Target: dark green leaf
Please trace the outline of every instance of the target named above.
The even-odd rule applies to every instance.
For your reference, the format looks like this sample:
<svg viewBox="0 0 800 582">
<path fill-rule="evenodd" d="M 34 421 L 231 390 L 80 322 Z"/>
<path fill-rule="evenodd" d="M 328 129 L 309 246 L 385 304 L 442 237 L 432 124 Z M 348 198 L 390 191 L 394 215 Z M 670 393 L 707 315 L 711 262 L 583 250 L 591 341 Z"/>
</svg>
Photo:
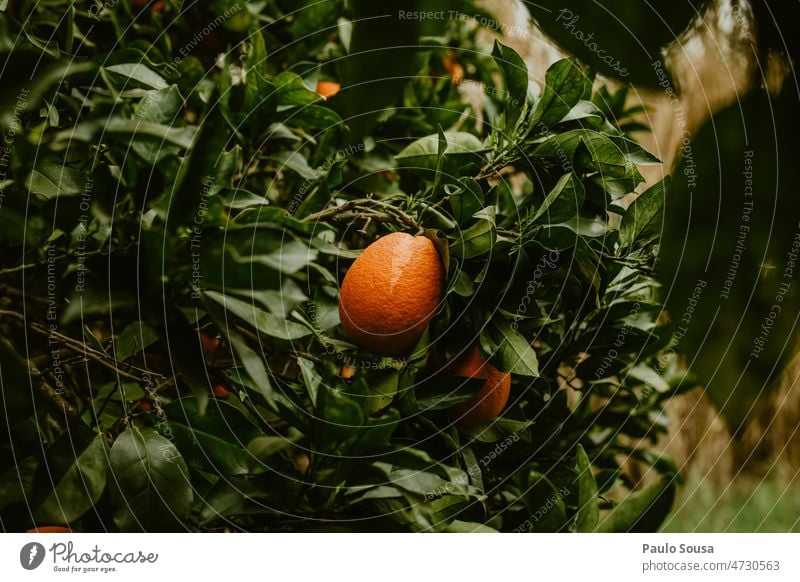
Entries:
<svg viewBox="0 0 800 582">
<path fill-rule="evenodd" d="M 505 99 L 506 123 L 506 132 L 512 132 L 527 102 L 528 90 L 528 72 L 526 64 L 516 51 L 496 40 L 494 46 L 492 55 L 503 73 L 508 94 Z"/>
<path fill-rule="evenodd" d="M 640 491 L 630 493 L 602 518 L 595 531 L 620 533 L 627 532 L 651 533 L 657 532 L 663 521 L 668 516 L 674 502 L 676 486 L 676 479 L 674 475 L 664 475 L 659 481 Z"/>
<path fill-rule="evenodd" d="M 631 204 L 621 222 L 619 239 L 620 249 L 625 249 L 634 243 L 640 235 L 656 218 L 661 212 L 670 180 L 668 176 L 637 197 L 635 201 Z"/>
<path fill-rule="evenodd" d="M 105 489 L 108 463 L 108 447 L 104 437 L 83 426 L 74 426 L 69 429 L 46 451 L 44 459 L 38 468 L 34 480 L 34 489 L 35 517 L 38 522 L 47 523 L 68 524 L 76 520 L 96 503 Z"/>
<path fill-rule="evenodd" d="M 51 200 L 61 196 L 73 196 L 81 194 L 86 187 L 86 175 L 67 165 L 53 162 L 39 162 L 29 175 L 26 181 L 26 186 L 31 193 L 41 195 Z"/>
<path fill-rule="evenodd" d="M 546 73 L 545 88 L 541 97 L 536 105 L 533 116 L 533 122 L 540 124 L 548 128 L 558 123 L 583 99 L 589 96 L 591 91 L 591 80 L 586 74 L 583 69 L 575 59 L 563 59 L 550 66 Z"/>
<path fill-rule="evenodd" d="M 536 353 L 529 341 L 518 332 L 514 330 L 508 322 L 503 319 L 497 319 L 493 324 L 499 334 L 497 344 L 497 354 L 502 362 L 502 370 L 521 375 L 535 377 L 539 376 L 538 363 Z"/>
<path fill-rule="evenodd" d="M 188 465 L 206 471 L 228 475 L 249 474 L 252 463 L 252 457 L 246 448 L 248 443 L 261 434 L 257 427 L 250 422 L 239 409 L 223 401 L 215 400 L 207 408 L 204 414 L 200 414 L 196 399 L 192 398 L 182 398 L 171 403 L 163 408 L 168 420 L 168 428 L 160 424 L 161 435 L 172 439 Z"/>
<path fill-rule="evenodd" d="M 597 487 L 591 468 L 591 464 L 585 451 L 581 445 L 578 444 L 576 454 L 577 485 L 578 491 L 578 510 L 576 520 L 576 528 L 578 532 L 590 532 L 594 530 L 598 523 L 599 515 L 598 496 Z"/>
<path fill-rule="evenodd" d="M 111 481 L 115 486 L 111 489 L 115 523 L 122 532 L 151 531 L 173 531 L 182 525 L 191 508 L 193 494 L 186 463 L 174 444 L 150 428 L 141 429 L 131 426 L 121 434 L 112 446 L 110 459 Z"/>
</svg>

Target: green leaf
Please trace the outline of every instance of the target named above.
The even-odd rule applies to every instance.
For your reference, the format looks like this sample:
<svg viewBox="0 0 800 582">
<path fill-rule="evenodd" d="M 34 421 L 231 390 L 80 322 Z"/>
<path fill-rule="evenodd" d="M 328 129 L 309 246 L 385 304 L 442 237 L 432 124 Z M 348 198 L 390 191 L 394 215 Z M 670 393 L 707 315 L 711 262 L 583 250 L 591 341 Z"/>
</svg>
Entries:
<svg viewBox="0 0 800 582">
<path fill-rule="evenodd" d="M 16 45 L 9 46 L 4 58 L 4 85 L 2 95 L 0 95 L 0 121 L 7 129 L 21 113 L 35 110 L 43 96 L 47 95 L 52 85 L 62 85 L 71 81 L 69 77 L 91 71 L 97 66 L 92 62 L 78 62 L 74 59 L 43 59 L 42 51 L 21 49 Z M 24 104 L 20 103 L 20 95 L 25 95 Z M 3 36 L 8 36 L 8 31 Z"/>
<path fill-rule="evenodd" d="M 545 215 L 548 223 L 555 223 L 575 217 L 583 204 L 585 196 L 585 188 L 577 176 L 573 173 L 569 173 L 562 176 L 537 210 L 530 221 L 534 222 Z"/>
<path fill-rule="evenodd" d="M 637 165 L 652 166 L 661 165 L 662 161 L 646 150 L 636 142 L 626 137 L 622 136 L 609 135 L 608 138 L 620 149 L 627 160 Z"/>
<path fill-rule="evenodd" d="M 567 515 L 564 500 L 565 492 L 557 489 L 547 477 L 535 471 L 531 471 L 528 480 L 523 497 L 529 516 L 522 528 L 523 533 L 528 531 L 539 532 L 561 532 L 567 522 Z"/>
<path fill-rule="evenodd" d="M 498 531 L 482 523 L 468 522 L 459 520 L 455 520 L 449 523 L 445 531 L 449 533 L 498 533 Z"/>
<path fill-rule="evenodd" d="M 607 136 L 598 132 L 589 131 L 582 134 L 574 152 L 575 163 L 577 167 L 600 172 L 603 177 L 623 177 L 630 173 L 632 167 L 627 160 L 622 150 Z"/>
<path fill-rule="evenodd" d="M 258 135 L 267 129 L 274 118 L 277 107 L 277 88 L 263 76 L 261 72 L 253 69 L 248 71 L 242 104 L 239 110 L 239 118 L 243 129 L 247 130 L 249 135 Z"/>
<path fill-rule="evenodd" d="M 153 71 L 146 66 L 140 63 L 124 63 L 105 67 L 106 70 L 132 80 L 137 81 L 142 84 L 157 89 L 163 89 L 168 86 L 167 82 L 158 74 Z"/>
<path fill-rule="evenodd" d="M 29 503 L 31 499 L 31 493 L 33 486 L 36 469 L 40 461 L 40 455 L 35 455 L 23 460 L 18 458 L 17 463 L 0 476 L 0 512 L 11 506 L 18 503 Z"/>
<path fill-rule="evenodd" d="M 185 149 L 190 147 L 197 131 L 194 126 L 177 127 L 173 128 L 166 125 L 146 121 L 113 117 L 98 121 L 88 121 L 77 125 L 73 128 L 61 131 L 55 137 L 56 142 L 64 142 L 79 141 L 91 143 L 97 143 L 101 134 L 106 139 L 115 138 L 128 141 L 147 140 L 155 140 L 160 143 L 173 144 Z"/>
<path fill-rule="evenodd" d="M 0 240 L 5 240 L 12 243 L 19 244 L 27 240 L 31 241 L 33 238 L 25 219 L 24 215 L 10 208 L 4 207 L 0 209 Z"/>
<path fill-rule="evenodd" d="M 304 156 L 298 151 L 294 151 L 284 150 L 271 155 L 269 159 L 279 164 L 281 171 L 288 169 L 296 173 L 301 178 L 305 180 L 315 180 L 320 177 L 315 170 L 309 166 L 308 162 Z"/>
<path fill-rule="evenodd" d="M 223 333 L 250 379 L 250 382 L 244 382 L 241 377 L 234 376 L 234 380 L 254 388 L 272 408 L 276 407 L 276 394 L 273 388 L 270 374 L 261 355 L 247 345 L 242 337 L 228 321 L 225 313 L 218 303 L 211 303 L 208 299 L 204 299 L 208 314 Z M 240 373 L 237 369 L 236 376 Z"/>
<path fill-rule="evenodd" d="M 289 71 L 285 71 L 276 76 L 273 82 L 277 90 L 278 103 L 282 106 L 303 106 L 313 104 L 323 99 L 316 93 L 307 88 L 302 78 L 296 74 Z"/>
<path fill-rule="evenodd" d="M 274 229 L 255 226 L 243 225 L 229 227 L 224 238 L 218 237 L 210 240 L 203 252 L 210 255 L 219 254 L 224 240 L 225 261 L 234 264 L 220 265 L 220 268 L 226 267 L 231 270 L 239 266 L 246 269 L 247 280 L 240 287 L 249 287 L 258 281 L 254 272 L 261 265 L 273 272 L 277 271 L 289 275 L 307 267 L 317 256 L 317 251 L 312 248 L 314 240 L 295 238 L 284 229 L 279 233 Z M 225 282 L 220 281 L 220 287 L 227 288 L 233 284 L 226 270 Z M 264 208 L 261 213 L 265 214 L 275 208 Z"/>
<path fill-rule="evenodd" d="M 140 429 L 132 425 L 118 437 L 111 448 L 110 466 L 112 483 L 111 496 L 114 522 L 122 532 L 174 531 L 182 526 L 191 509 L 193 494 L 186 463 L 174 444 L 150 428 Z"/>
<path fill-rule="evenodd" d="M 366 420 L 361 406 L 346 395 L 323 384 L 319 389 L 315 409 L 321 420 L 317 425 L 318 434 L 316 440 L 323 450 L 331 452 L 339 450 L 337 446 L 350 437 L 362 431 Z"/>
<path fill-rule="evenodd" d="M 468 259 L 483 255 L 492 251 L 494 247 L 497 236 L 495 224 L 493 218 L 482 218 L 470 227 L 459 233 L 458 238 L 450 244 L 449 248 L 452 255 Z M 493 213 L 494 208 L 488 209 Z"/>
<path fill-rule="evenodd" d="M 620 533 L 627 532 L 649 533 L 656 532 L 671 511 L 675 496 L 677 478 L 673 475 L 664 475 L 656 482 L 643 490 L 631 493 L 624 498 L 610 511 L 602 518 L 595 531 Z"/>
<path fill-rule="evenodd" d="M 533 123 L 537 123 L 546 127 L 550 127 L 560 122 L 581 100 L 589 97 L 591 93 L 591 81 L 576 59 L 563 59 L 550 66 L 546 73 L 545 88 L 541 97 L 537 103 L 533 116 Z"/>
<path fill-rule="evenodd" d="M 479 183 L 472 178 L 466 177 L 459 180 L 458 185 L 448 185 L 445 190 L 447 193 L 449 202 L 453 211 L 453 215 L 459 225 L 464 226 L 471 220 L 474 214 L 484 207 L 484 197 L 482 189 Z"/>
<path fill-rule="evenodd" d="M 124 361 L 128 359 L 133 355 L 140 352 L 146 348 L 159 340 L 158 334 L 145 322 L 136 321 L 128 325 L 117 337 L 114 343 L 115 358 L 120 361 Z"/>
<path fill-rule="evenodd" d="M 273 408 L 276 404 L 276 394 L 272 386 L 270 375 L 263 358 L 260 354 L 248 346 L 239 334 L 228 330 L 226 336 L 229 342 L 256 389 Z"/>
<path fill-rule="evenodd" d="M 508 94 L 504 102 L 506 114 L 506 133 L 512 132 L 527 102 L 528 88 L 528 70 L 524 61 L 516 51 L 496 40 L 493 49 L 492 55 L 503 73 Z"/>
<path fill-rule="evenodd" d="M 275 514 L 276 508 L 289 507 L 298 500 L 299 479 L 268 472 L 251 478 L 233 477 L 218 480 L 204 498 L 199 517 L 201 523 L 207 523 L 222 517 L 228 518 L 241 515 Z"/>
<path fill-rule="evenodd" d="M 172 363 L 183 381 L 188 387 L 196 398 L 202 411 L 208 402 L 210 389 L 208 373 L 202 353 L 202 344 L 197 330 L 193 328 L 182 311 L 176 311 L 169 314 L 169 319 L 159 331 L 166 341 Z"/>
<path fill-rule="evenodd" d="M 301 108 L 291 113 L 287 119 L 287 123 L 308 129 L 321 130 L 325 130 L 342 125 L 342 120 L 338 114 L 328 107 L 319 105 L 312 104 Z"/>
<path fill-rule="evenodd" d="M 78 519 L 97 502 L 105 489 L 108 463 L 108 448 L 104 435 L 99 435 L 84 426 L 72 426 L 46 451 L 44 459 L 38 468 L 34 478 L 34 488 L 33 493 L 35 508 L 34 513 L 36 521 L 44 523 L 68 524 Z"/>
<path fill-rule="evenodd" d="M 247 445 L 247 450 L 251 458 L 251 472 L 255 472 L 258 468 L 263 470 L 268 464 L 267 461 L 275 454 L 291 446 L 293 443 L 303 436 L 295 430 L 288 436 L 259 436 L 250 441 Z"/>
<path fill-rule="evenodd" d="M 417 389 L 417 404 L 420 411 L 446 409 L 456 404 L 467 401 L 473 398 L 484 384 L 484 380 L 479 378 L 471 378 L 449 375 L 441 373 L 428 380 L 421 382 Z"/>
<path fill-rule="evenodd" d="M 668 176 L 637 197 L 628 209 L 621 222 L 619 239 L 620 251 L 631 246 L 662 211 L 666 193 L 670 183 L 670 179 Z"/>
<path fill-rule="evenodd" d="M 204 117 L 199 128 L 192 133 L 190 141 L 184 146 L 189 150 L 183 158 L 173 184 L 167 188 L 159 201 L 165 220 L 183 224 L 190 217 L 194 216 L 199 210 L 201 202 L 213 193 L 207 190 L 210 183 L 215 183 L 215 178 L 218 172 L 228 135 L 226 126 L 219 108 L 215 108 Z"/>
<path fill-rule="evenodd" d="M 578 444 L 576 454 L 577 485 L 578 491 L 578 508 L 576 520 L 576 528 L 578 532 L 590 532 L 594 530 L 598 523 L 599 515 L 598 494 L 596 482 L 591 470 L 591 464 L 585 451 L 581 445 Z"/>
<path fill-rule="evenodd" d="M 1 437 L 4 444 L 11 434 L 7 424 L 13 424 L 14 420 L 20 418 L 26 418 L 33 415 L 36 409 L 36 400 L 33 394 L 33 377 L 26 362 L 22 358 L 19 351 L 5 338 L 0 337 L 0 427 L 7 431 Z"/>
<path fill-rule="evenodd" d="M 156 123 L 170 124 L 175 121 L 176 115 L 183 105 L 183 100 L 176 84 L 171 86 L 150 91 L 146 91 L 139 103 L 134 114 L 137 118 Z"/>
<path fill-rule="evenodd" d="M 311 335 L 313 331 L 305 326 L 274 315 L 263 310 L 251 303 L 214 291 L 205 291 L 205 296 L 219 304 L 231 314 L 241 319 L 260 332 L 276 338 L 287 340 L 294 340 Z"/>
<path fill-rule="evenodd" d="M 603 112 L 592 101 L 582 100 L 577 103 L 561 121 L 563 123 L 571 121 L 576 121 L 590 118 L 594 118 L 599 121 L 603 116 Z"/>
<path fill-rule="evenodd" d="M 316 405 L 317 399 L 317 394 L 320 386 L 323 382 L 322 378 L 316 370 L 313 362 L 305 358 L 297 358 L 297 362 L 300 369 L 305 386 L 312 404 Z"/>
<path fill-rule="evenodd" d="M 147 91 L 140 101 L 135 113 L 135 117 L 144 121 L 167 125 L 173 123 L 183 105 L 183 101 L 176 85 L 171 85 L 163 89 Z M 150 163 L 154 164 L 168 156 L 175 155 L 179 151 L 177 146 L 163 144 L 152 140 L 146 141 L 134 141 L 131 146 L 142 158 Z"/>
<path fill-rule="evenodd" d="M 446 177 L 458 177 L 468 167 L 479 163 L 482 158 L 483 145 L 480 139 L 471 133 L 461 132 L 444 132 L 443 135 L 447 142 L 447 147 L 442 157 L 442 163 L 438 164 L 439 156 L 440 138 L 439 134 L 432 134 L 419 139 L 410 144 L 394 157 L 399 164 L 401 168 L 428 177 L 432 177 L 440 165 L 440 171 Z"/>
<path fill-rule="evenodd" d="M 212 473 L 228 475 L 238 475 L 250 473 L 252 458 L 246 447 L 248 443 L 260 435 L 260 430 L 248 420 L 240 410 L 224 401 L 214 400 L 207 408 L 204 415 L 200 413 L 196 399 L 189 397 L 177 400 L 165 406 L 163 410 L 168 420 L 168 429 L 162 422 L 158 426 L 162 435 L 172 439 L 188 465 Z"/>
<path fill-rule="evenodd" d="M 49 199 L 54 199 L 60 196 L 74 196 L 83 193 L 86 186 L 86 175 L 65 164 L 50 162 L 39 162 L 27 177 L 26 186 L 32 194 L 38 194 Z"/>
<path fill-rule="evenodd" d="M 259 28 L 254 28 L 248 38 L 249 49 L 245 61 L 245 66 L 247 71 L 257 71 L 263 75 L 267 75 L 267 50 L 264 38 Z"/>
<path fill-rule="evenodd" d="M 398 370 L 390 369 L 386 370 L 381 370 L 371 374 L 367 383 L 369 391 L 367 395 L 366 408 L 367 414 L 373 414 L 385 408 L 391 404 L 398 390 L 400 374 Z"/>
<path fill-rule="evenodd" d="M 497 352 L 502 362 L 502 370 L 515 374 L 538 378 L 539 373 L 538 366 L 538 359 L 535 351 L 528 340 L 512 328 L 510 324 L 504 319 L 496 319 L 493 323 L 499 334 Z"/>
</svg>

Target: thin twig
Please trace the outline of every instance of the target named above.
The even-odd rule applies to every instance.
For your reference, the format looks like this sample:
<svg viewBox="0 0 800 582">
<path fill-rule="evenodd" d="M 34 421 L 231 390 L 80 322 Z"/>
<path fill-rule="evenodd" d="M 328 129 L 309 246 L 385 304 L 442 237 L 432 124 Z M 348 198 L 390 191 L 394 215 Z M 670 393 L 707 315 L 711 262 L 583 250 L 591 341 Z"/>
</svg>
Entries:
<svg viewBox="0 0 800 582">
<path fill-rule="evenodd" d="M 49 328 L 37 322 L 27 322 L 23 315 L 13 311 L 0 310 L 0 316 L 13 318 L 23 323 L 27 323 L 31 330 L 47 338 L 58 340 L 64 348 L 97 362 L 121 376 L 137 382 L 144 382 L 144 376 L 152 376 L 162 379 L 166 378 L 161 374 L 131 365 L 129 369 L 139 374 L 137 375 L 122 369 L 122 363 L 110 356 L 96 350 L 81 342 Z"/>
</svg>

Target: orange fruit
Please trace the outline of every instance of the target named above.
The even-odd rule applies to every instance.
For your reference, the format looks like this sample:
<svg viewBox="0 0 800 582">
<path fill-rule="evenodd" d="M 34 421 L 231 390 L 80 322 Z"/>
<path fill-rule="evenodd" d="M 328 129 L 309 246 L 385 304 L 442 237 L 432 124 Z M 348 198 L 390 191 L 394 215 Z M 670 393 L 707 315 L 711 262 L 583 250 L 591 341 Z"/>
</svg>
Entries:
<svg viewBox="0 0 800 582">
<path fill-rule="evenodd" d="M 456 61 L 452 56 L 448 55 L 443 58 L 443 64 L 448 73 L 450 74 L 454 85 L 458 85 L 464 78 L 464 70 L 461 64 Z"/>
<path fill-rule="evenodd" d="M 434 243 L 428 238 L 402 233 L 393 233 L 380 238 L 368 246 L 352 264 L 345 277 L 340 290 L 339 313 L 342 326 L 348 339 L 357 346 L 381 356 L 396 356 L 409 352 L 418 341 L 434 314 L 443 296 L 445 268 Z"/>
<path fill-rule="evenodd" d="M 222 399 L 227 399 L 230 395 L 230 391 L 223 383 L 218 383 L 213 386 L 212 391 L 215 397 Z"/>
<path fill-rule="evenodd" d="M 69 528 L 61 526 L 42 526 L 26 530 L 26 533 L 72 533 L 72 530 Z"/>
<path fill-rule="evenodd" d="M 202 351 L 204 356 L 207 360 L 212 360 L 215 358 L 220 346 L 220 342 L 219 338 L 209 335 L 205 333 L 201 333 L 199 337 Z"/>
<path fill-rule="evenodd" d="M 218 363 L 222 360 L 227 360 L 232 357 L 231 353 L 227 346 L 222 343 L 220 339 L 201 331 L 199 338 L 203 355 L 206 360 L 211 363 Z"/>
<path fill-rule="evenodd" d="M 330 98 L 334 96 L 338 93 L 342 86 L 339 83 L 331 81 L 324 81 L 322 80 L 317 82 L 316 91 L 319 95 L 326 98 Z"/>
<path fill-rule="evenodd" d="M 162 11 L 166 4 L 162 1 L 157 1 L 152 3 L 150 7 L 151 11 L 156 12 Z M 149 2 L 149 0 L 133 0 L 133 7 L 137 9 L 144 8 Z"/>
<path fill-rule="evenodd" d="M 484 383 L 472 399 L 455 405 L 450 410 L 451 416 L 456 419 L 456 423 L 459 427 L 468 428 L 495 420 L 500 414 L 507 403 L 510 394 L 511 382 L 510 373 L 500 371 L 494 366 L 483 358 L 478 348 L 474 345 L 469 350 L 446 365 L 444 372 L 453 376 L 484 379 Z"/>
<path fill-rule="evenodd" d="M 154 410 L 153 404 L 147 400 L 143 399 L 135 403 L 133 407 L 135 411 L 140 412 L 150 412 Z"/>
<path fill-rule="evenodd" d="M 340 376 L 343 380 L 348 381 L 352 380 L 356 376 L 357 368 L 346 363 L 341 367 Z"/>
</svg>

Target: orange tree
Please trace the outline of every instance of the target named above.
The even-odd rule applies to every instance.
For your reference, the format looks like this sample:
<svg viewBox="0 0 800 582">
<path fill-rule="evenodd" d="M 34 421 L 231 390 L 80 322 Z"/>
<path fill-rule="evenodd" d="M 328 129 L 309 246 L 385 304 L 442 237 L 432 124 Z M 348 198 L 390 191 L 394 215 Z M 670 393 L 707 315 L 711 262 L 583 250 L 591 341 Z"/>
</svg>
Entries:
<svg viewBox="0 0 800 582">
<path fill-rule="evenodd" d="M 374 25 L 369 2 L 315 2 L 300 11 L 288 0 L 245 5 L 223 0 L 181 12 L 178 2 L 147 4 L 122 0 L 116 3 L 22 2 L 0 16 L 6 75 L 2 105 L 8 147 L 2 160 L 0 357 L 3 397 L 0 513 L 6 530 L 65 524 L 73 530 L 422 531 L 616 531 L 656 529 L 671 507 L 677 470 L 654 446 L 665 427 L 662 404 L 684 386 L 671 361 L 658 358 L 672 339 L 652 272 L 664 183 L 654 184 L 627 209 L 616 202 L 643 183 L 637 165 L 659 163 L 624 132 L 634 112 L 624 110 L 625 90 L 608 91 L 577 60 L 561 60 L 546 71 L 546 87 L 536 96 L 529 88 L 527 67 L 515 51 L 498 42 L 488 55 L 475 42 L 488 18 L 468 3 L 454 4 L 459 16 L 433 23 L 393 15 Z M 391 232 L 429 238 L 445 271 L 435 313 L 406 353 L 383 357 L 348 342 L 339 321 L 339 287 L 359 251 Z M 456 424 L 458 413 L 495 386 L 504 391 L 481 422 Z M 646 484 L 622 470 L 630 459 L 643 464 Z M 314 91 L 323 81 L 327 98 Z"/>
</svg>

